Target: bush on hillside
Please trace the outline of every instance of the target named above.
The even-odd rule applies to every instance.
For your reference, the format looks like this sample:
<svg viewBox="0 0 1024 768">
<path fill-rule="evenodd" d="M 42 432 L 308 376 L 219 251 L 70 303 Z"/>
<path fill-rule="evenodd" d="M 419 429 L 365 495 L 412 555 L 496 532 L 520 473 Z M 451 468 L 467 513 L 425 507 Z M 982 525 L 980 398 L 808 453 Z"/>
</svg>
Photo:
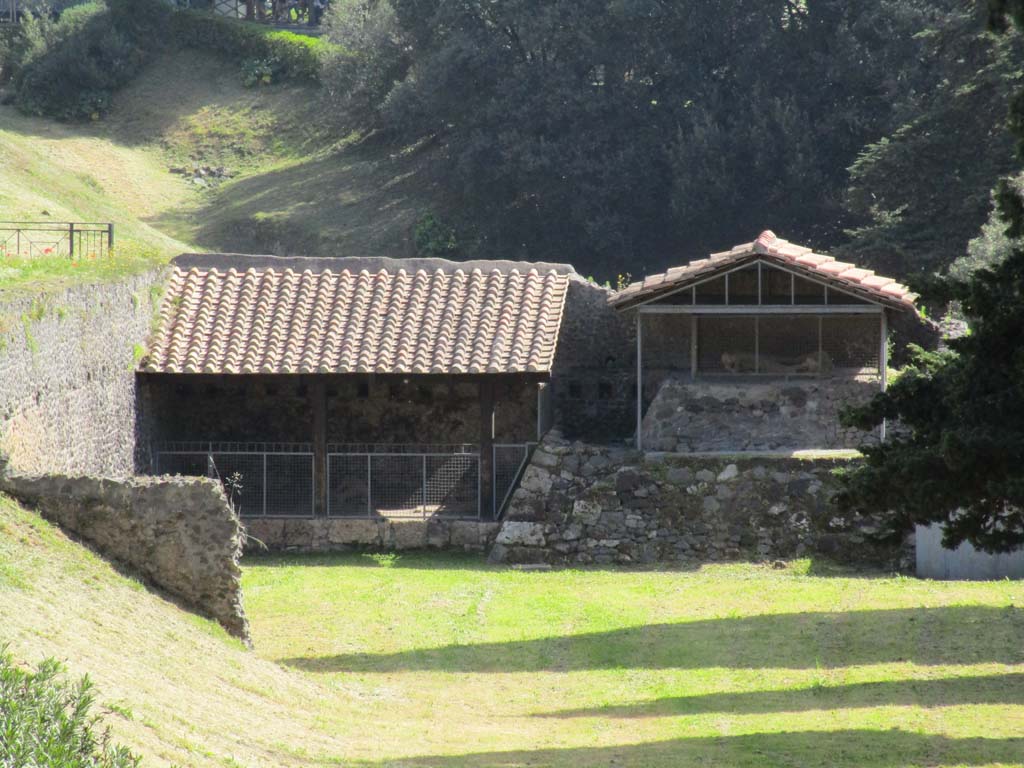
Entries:
<svg viewBox="0 0 1024 768">
<path fill-rule="evenodd" d="M 128 83 L 157 51 L 169 44 L 212 51 L 235 62 L 241 70 L 257 61 L 266 70 L 269 66 L 271 79 L 318 80 L 323 57 L 330 45 L 318 39 L 191 10 L 177 11 L 161 0 L 93 0 L 64 10 L 56 20 L 46 15 L 28 16 L 18 32 L 0 38 L 0 77 L 12 78 L 19 108 L 27 113 L 70 121 L 99 118 L 108 108 L 114 91 Z M 267 81 L 262 70 L 252 83 Z"/>
<path fill-rule="evenodd" d="M 172 14 L 170 21 L 172 39 L 180 46 L 208 50 L 239 63 L 258 60 L 275 62 L 282 77 L 298 80 L 317 81 L 328 44 L 317 38 L 285 31 L 265 28 L 256 24 L 224 18 L 200 11 L 185 10 Z"/>
<path fill-rule="evenodd" d="M 18 60 L 13 62 L 16 102 L 20 109 L 29 114 L 54 117 L 63 120 L 96 119 L 108 108 L 112 92 L 129 81 L 145 62 L 145 52 L 118 28 L 110 11 L 104 3 L 90 2 L 65 10 L 55 22 L 45 16 L 26 19 L 23 32 L 25 40 Z"/>
<path fill-rule="evenodd" d="M 64 768 L 135 768 L 141 761 L 125 747 L 111 743 L 108 729 L 100 731 L 98 718 L 89 714 L 94 701 L 89 678 L 85 677 L 73 684 L 66 679 L 58 662 L 52 659 L 44 660 L 34 672 L 16 667 L 10 655 L 0 648 L 0 766 L 60 766 Z"/>
</svg>

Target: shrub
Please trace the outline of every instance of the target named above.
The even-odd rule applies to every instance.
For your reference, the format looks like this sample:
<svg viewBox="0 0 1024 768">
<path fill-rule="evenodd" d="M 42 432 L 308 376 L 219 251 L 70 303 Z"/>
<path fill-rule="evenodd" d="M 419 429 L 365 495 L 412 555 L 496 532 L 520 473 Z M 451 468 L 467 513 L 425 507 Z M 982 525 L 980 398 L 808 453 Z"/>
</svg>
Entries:
<svg viewBox="0 0 1024 768">
<path fill-rule="evenodd" d="M 285 31 L 266 28 L 256 24 L 216 16 L 210 13 L 184 9 L 171 15 L 170 21 L 171 35 L 179 46 L 205 49 L 241 63 L 252 60 L 276 61 L 283 77 L 299 80 L 315 81 L 319 80 L 322 61 L 330 45 L 321 39 Z"/>
<path fill-rule="evenodd" d="M 414 231 L 414 244 L 418 255 L 428 257 L 450 257 L 457 251 L 458 245 L 455 230 L 433 214 L 427 213 L 417 221 Z"/>
<path fill-rule="evenodd" d="M 73 684 L 68 682 L 59 663 L 52 659 L 44 660 L 34 671 L 18 668 L 5 650 L 0 649 L 0 765 L 21 766 L 59 765 L 63 768 L 133 768 L 139 765 L 140 759 L 123 746 L 110 743 L 109 730 L 99 730 L 99 718 L 89 714 L 94 698 L 88 676 Z"/>
<path fill-rule="evenodd" d="M 15 65 L 16 104 L 26 113 L 49 116 L 64 120 L 96 119 L 108 108 L 112 92 L 129 81 L 145 62 L 145 52 L 137 46 L 115 25 L 110 11 L 103 3 L 91 2 L 65 10 L 56 22 L 42 16 L 25 21 L 24 28 L 24 49 Z"/>
</svg>

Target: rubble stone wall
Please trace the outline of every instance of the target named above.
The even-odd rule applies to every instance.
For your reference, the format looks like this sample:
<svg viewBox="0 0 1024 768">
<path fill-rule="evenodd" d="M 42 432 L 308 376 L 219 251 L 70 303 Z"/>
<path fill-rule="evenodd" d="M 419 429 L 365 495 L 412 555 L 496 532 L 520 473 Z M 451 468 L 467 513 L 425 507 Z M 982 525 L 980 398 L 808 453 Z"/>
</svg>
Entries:
<svg viewBox="0 0 1024 768">
<path fill-rule="evenodd" d="M 907 566 L 904 547 L 879 541 L 882 520 L 871 514 L 841 515 L 831 499 L 838 482 L 833 472 L 859 460 L 854 452 L 810 455 L 748 454 L 723 455 L 643 454 L 627 449 L 567 442 L 552 434 L 536 451 L 510 504 L 490 556 L 495 562 L 614 564 L 667 562 L 692 564 L 735 559 L 763 560 L 823 554 L 839 560 L 897 567 Z"/>
<path fill-rule="evenodd" d="M 91 544 L 100 554 L 123 565 L 192 608 L 220 622 L 230 633 L 247 641 L 250 633 L 242 604 L 240 560 L 244 535 L 239 519 L 229 505 L 220 484 L 204 478 L 162 477 L 119 480 L 54 475 L 38 476 L 5 476 L 0 473 L 0 491 L 39 511 L 42 516 Z"/>
<path fill-rule="evenodd" d="M 879 391 L 878 381 L 836 378 L 779 380 L 696 380 L 667 378 L 643 417 L 643 446 L 646 450 L 676 452 L 829 449 L 857 448 L 863 444 L 877 442 L 877 434 L 842 428 L 838 414 L 846 406 L 864 403 Z"/>
</svg>

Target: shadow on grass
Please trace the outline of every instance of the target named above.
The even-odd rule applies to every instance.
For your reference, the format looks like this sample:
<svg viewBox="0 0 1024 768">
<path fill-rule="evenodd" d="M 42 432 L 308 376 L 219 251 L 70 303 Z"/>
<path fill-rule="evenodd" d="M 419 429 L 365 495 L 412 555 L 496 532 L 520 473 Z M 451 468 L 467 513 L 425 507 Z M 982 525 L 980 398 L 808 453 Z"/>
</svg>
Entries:
<svg viewBox="0 0 1024 768">
<path fill-rule="evenodd" d="M 428 756 L 378 763 L 393 768 L 511 768 L 521 766 L 565 766 L 573 768 L 624 766 L 659 768 L 670 766 L 854 766 L 860 768 L 911 768 L 919 766 L 953 765 L 974 766 L 996 763 L 1019 764 L 1024 754 L 1024 738 L 953 738 L 941 735 L 913 733 L 899 730 L 850 729 L 837 731 L 800 731 L 686 739 L 684 738 L 622 746 L 583 748 L 562 748 L 482 753 L 452 756 Z"/>
<path fill-rule="evenodd" d="M 282 658 L 281 663 L 315 673 L 354 671 L 383 672 L 410 670 L 493 673 L 606 669 L 733 668 L 756 669 L 766 667 L 804 669 L 818 667 L 832 668 L 868 664 L 910 662 L 925 665 L 995 663 L 1024 663 L 1024 609 L 1013 607 L 952 606 L 932 608 L 776 614 L 638 626 L 609 631 L 508 642 L 455 645 L 382 654 L 355 654 Z"/>
<path fill-rule="evenodd" d="M 636 718 L 675 716 L 711 713 L 752 714 L 902 705 L 924 707 L 995 704 L 1024 704 L 1024 672 L 1003 675 L 969 676 L 928 680 L 901 680 L 806 688 L 793 690 L 740 692 L 664 698 L 630 704 L 564 710 L 539 714 L 535 717 L 552 718 L 597 717 Z"/>
<path fill-rule="evenodd" d="M 415 255 L 410 235 L 421 212 L 438 205 L 436 185 L 430 181 L 430 150 L 393 155 L 379 140 L 365 139 L 325 156 L 319 156 L 247 177 L 223 185 L 198 208 L 167 213 L 151 222 L 157 226 L 189 230 L 189 239 L 208 249 L 240 252 L 317 256 L 383 256 L 402 257 Z"/>
</svg>

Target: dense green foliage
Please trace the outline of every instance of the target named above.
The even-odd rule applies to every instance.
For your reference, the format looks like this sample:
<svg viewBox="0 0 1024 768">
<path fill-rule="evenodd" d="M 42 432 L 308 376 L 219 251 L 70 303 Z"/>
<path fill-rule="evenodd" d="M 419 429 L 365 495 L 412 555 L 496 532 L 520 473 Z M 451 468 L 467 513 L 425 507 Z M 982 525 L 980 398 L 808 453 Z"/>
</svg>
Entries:
<svg viewBox="0 0 1024 768">
<path fill-rule="evenodd" d="M 951 351 L 939 353 L 919 352 L 915 364 L 870 405 L 847 413 L 847 422 L 867 429 L 887 418 L 900 420 L 899 436 L 884 445 L 866 450 L 867 464 L 847 477 L 840 501 L 845 508 L 864 505 L 892 509 L 894 532 L 899 533 L 914 523 L 942 523 L 945 528 L 945 542 L 952 546 L 966 540 L 987 551 L 1006 551 L 1024 543 L 1024 347 L 1021 343 L 1024 315 L 1024 199 L 1018 185 L 1007 180 L 1000 187 L 998 202 L 1006 237 L 990 248 L 989 263 L 966 271 L 966 277 L 949 277 L 933 287 L 934 296 L 959 301 L 970 323 L 972 333 L 951 343 Z M 1021 90 L 1012 101 L 1011 124 L 1024 150 L 1024 94 Z M 958 135 L 963 143 L 985 142 L 986 133 Z"/>
<path fill-rule="evenodd" d="M 852 214 L 846 208 L 847 169 L 866 147 L 910 124 L 921 107 L 944 102 L 940 86 L 957 89 L 993 44 L 971 42 L 960 0 L 871 0 L 853 4 L 836 0 L 739 0 L 684 4 L 650 0 L 553 0 L 543 3 L 521 0 L 486 5 L 468 0 L 341 0 L 333 5 L 329 35 L 350 53 L 334 59 L 324 78 L 342 113 L 358 127 L 373 127 L 403 142 L 431 137 L 441 146 L 440 176 L 461 215 L 459 243 L 493 254 L 575 259 L 602 275 L 628 270 L 637 275 L 707 249 L 731 245 L 769 226 L 787 237 L 821 247 L 837 245 L 846 229 L 869 223 L 870 210 L 858 201 Z M 995 98 L 989 88 L 955 106 L 982 121 L 990 118 Z M 961 239 L 964 246 L 984 219 L 992 175 L 969 202 L 981 203 Z M 974 60 L 957 65 L 963 49 L 978 50 Z M 913 146 L 904 155 L 936 148 Z M 876 147 L 858 165 L 868 167 Z M 941 41 L 955 37 L 955 52 Z M 998 158 L 998 145 L 984 150 Z"/>
<path fill-rule="evenodd" d="M 145 53 L 119 27 L 107 6 L 99 2 L 89 2 L 65 10 L 56 21 L 44 16 L 27 16 L 23 24 L 20 39 L 11 43 L 4 69 L 10 71 L 19 108 L 29 114 L 45 115 L 67 120 L 96 118 L 108 108 L 111 93 L 128 82 L 145 61 Z"/>
<path fill-rule="evenodd" d="M 11 80 L 18 108 L 27 113 L 71 121 L 99 118 L 107 110 L 113 93 L 132 79 L 154 54 L 170 45 L 212 51 L 238 64 L 242 78 L 250 85 L 284 79 L 316 81 L 329 44 L 320 39 L 189 10 L 176 10 L 161 0 L 94 0 L 62 11 L 56 19 L 48 15 L 27 15 L 17 31 L 6 32 L 0 42 L 0 77 Z"/>
<path fill-rule="evenodd" d="M 321 63 L 329 45 L 322 39 L 233 20 L 198 11 L 184 10 L 172 14 L 170 20 L 170 33 L 176 44 L 215 52 L 230 60 L 241 63 L 249 61 L 269 62 L 274 74 L 280 77 L 314 81 L 319 78 Z"/>
<path fill-rule="evenodd" d="M 967 5 L 949 14 L 942 26 L 922 36 L 937 85 L 922 91 L 906 91 L 897 107 L 904 121 L 892 134 L 868 146 L 851 168 L 850 208 L 868 221 L 855 229 L 843 255 L 857 262 L 880 267 L 908 276 L 942 269 L 963 256 L 969 240 L 977 234 L 991 208 L 990 194 L 994 180 L 1014 168 L 1013 141 L 1005 123 L 1009 98 L 1022 81 L 1023 40 L 1019 34 L 994 35 L 984 32 L 983 8 Z M 965 134 L 976 138 L 965 142 Z"/>
<path fill-rule="evenodd" d="M 44 660 L 34 672 L 15 666 L 10 655 L 0 648 L 0 766 L 59 766 L 63 768 L 132 768 L 139 765 L 139 760 L 125 747 L 111 743 L 108 732 L 99 730 L 98 718 L 89 714 L 94 700 L 89 679 L 83 678 L 73 685 L 64 678 L 60 664 L 52 659 Z"/>
</svg>

